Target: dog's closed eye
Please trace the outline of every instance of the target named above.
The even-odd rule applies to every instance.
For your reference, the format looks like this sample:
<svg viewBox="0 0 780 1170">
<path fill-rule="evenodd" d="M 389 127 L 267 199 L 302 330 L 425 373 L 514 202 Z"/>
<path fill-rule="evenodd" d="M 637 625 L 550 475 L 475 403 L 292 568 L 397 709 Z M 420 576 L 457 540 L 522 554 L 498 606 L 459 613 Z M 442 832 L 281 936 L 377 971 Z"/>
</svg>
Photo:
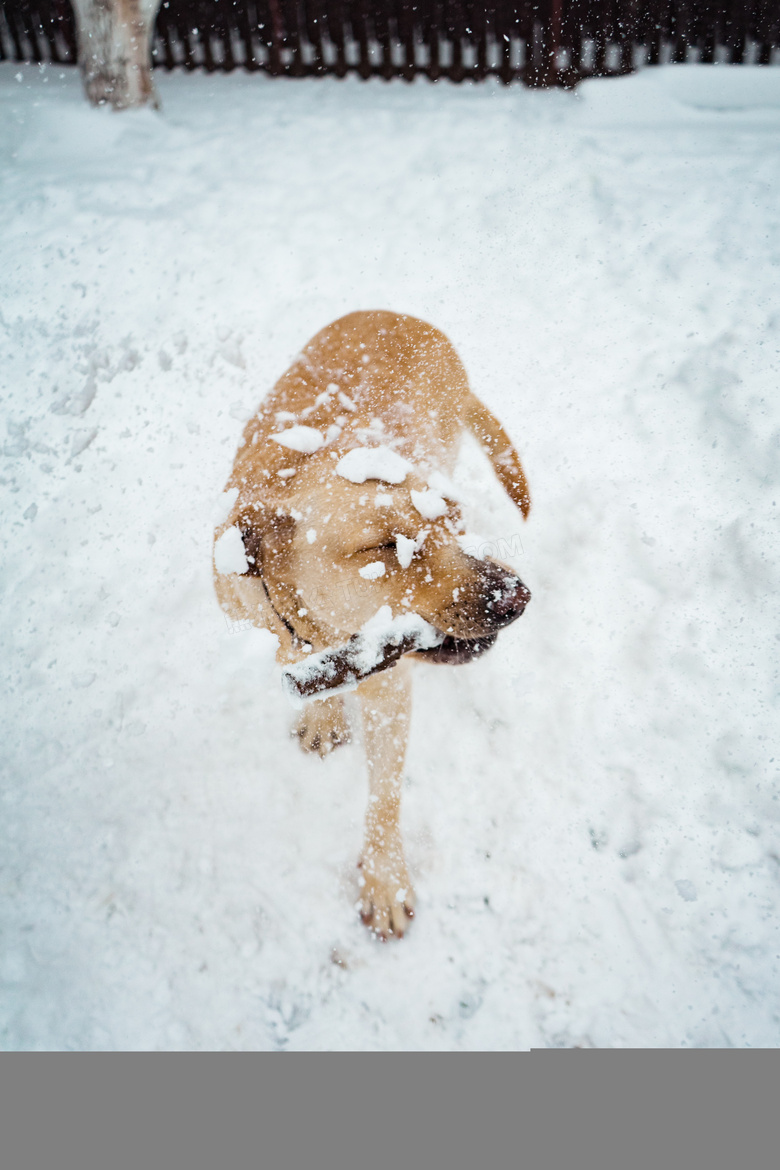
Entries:
<svg viewBox="0 0 780 1170">
<path fill-rule="evenodd" d="M 395 539 L 378 543 L 374 543 L 368 544 L 355 551 L 354 555 L 359 555 L 365 553 L 373 553 L 387 551 L 393 551 L 395 548 Z"/>
</svg>

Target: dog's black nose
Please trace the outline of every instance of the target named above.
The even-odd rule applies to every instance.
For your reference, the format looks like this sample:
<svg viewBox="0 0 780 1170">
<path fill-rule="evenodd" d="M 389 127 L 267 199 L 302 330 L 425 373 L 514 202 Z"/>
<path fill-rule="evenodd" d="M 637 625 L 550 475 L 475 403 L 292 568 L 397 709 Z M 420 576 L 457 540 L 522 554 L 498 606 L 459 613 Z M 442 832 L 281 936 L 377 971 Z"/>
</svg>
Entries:
<svg viewBox="0 0 780 1170">
<path fill-rule="evenodd" d="M 496 565 L 489 564 L 485 566 L 484 602 L 488 624 L 494 629 L 500 629 L 508 625 L 521 616 L 531 597 L 530 591 L 516 575 Z"/>
</svg>

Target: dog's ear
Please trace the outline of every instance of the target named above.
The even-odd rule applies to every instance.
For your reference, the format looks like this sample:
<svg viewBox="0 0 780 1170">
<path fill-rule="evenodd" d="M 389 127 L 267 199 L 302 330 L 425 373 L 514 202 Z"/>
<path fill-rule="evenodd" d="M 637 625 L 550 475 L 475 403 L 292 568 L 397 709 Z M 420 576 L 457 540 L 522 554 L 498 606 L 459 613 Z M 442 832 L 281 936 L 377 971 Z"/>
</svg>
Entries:
<svg viewBox="0 0 780 1170">
<path fill-rule="evenodd" d="M 280 508 L 261 503 L 253 503 L 239 510 L 233 523 L 238 527 L 249 567 L 244 575 L 252 577 L 264 577 L 264 566 L 269 574 L 273 569 L 278 571 L 288 552 L 295 527 L 295 519 Z"/>
<path fill-rule="evenodd" d="M 253 577 L 262 577 L 262 554 L 263 550 L 262 531 L 262 525 L 252 518 L 240 517 L 237 526 L 240 532 L 246 558 L 249 567 L 243 575 Z"/>
<path fill-rule="evenodd" d="M 480 444 L 490 460 L 498 479 L 511 499 L 521 511 L 523 518 L 527 519 L 531 504 L 529 488 L 519 456 L 501 424 L 495 417 L 475 396 L 471 395 L 468 404 L 466 423 Z"/>
<path fill-rule="evenodd" d="M 292 603 L 287 594 L 294 592 L 288 584 L 285 569 L 296 521 L 280 508 L 257 502 L 246 503 L 239 500 L 215 533 L 215 585 L 221 607 L 231 621 L 251 621 L 252 625 L 269 630 L 279 638 L 277 657 L 280 661 L 295 661 L 299 655 L 299 638 L 286 617 Z M 221 542 L 226 555 L 218 555 Z"/>
</svg>

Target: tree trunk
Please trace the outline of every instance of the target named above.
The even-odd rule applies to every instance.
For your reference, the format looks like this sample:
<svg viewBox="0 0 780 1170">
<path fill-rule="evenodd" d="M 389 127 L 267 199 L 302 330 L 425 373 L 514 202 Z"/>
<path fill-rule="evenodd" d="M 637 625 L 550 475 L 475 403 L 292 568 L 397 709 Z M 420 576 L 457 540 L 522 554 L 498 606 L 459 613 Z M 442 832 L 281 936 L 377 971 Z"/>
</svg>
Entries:
<svg viewBox="0 0 780 1170">
<path fill-rule="evenodd" d="M 116 110 L 150 104 L 156 108 L 158 103 L 151 72 L 151 36 L 160 0 L 73 0 L 78 30 L 78 56 L 87 96 L 94 105 L 111 104 Z"/>
</svg>

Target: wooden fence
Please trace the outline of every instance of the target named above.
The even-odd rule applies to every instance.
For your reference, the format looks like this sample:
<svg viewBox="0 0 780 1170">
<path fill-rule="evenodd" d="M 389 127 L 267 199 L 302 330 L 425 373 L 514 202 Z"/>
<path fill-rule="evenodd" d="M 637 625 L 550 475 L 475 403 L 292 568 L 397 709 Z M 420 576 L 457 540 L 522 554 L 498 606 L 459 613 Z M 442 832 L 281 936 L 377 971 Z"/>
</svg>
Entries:
<svg viewBox="0 0 780 1170">
<path fill-rule="evenodd" d="M 573 85 L 582 77 L 623 74 L 643 65 L 686 61 L 770 64 L 780 60 L 780 0 L 723 0 L 719 3 L 622 0 L 537 0 L 531 2 L 448 0 L 218 0 L 163 0 L 156 23 L 152 60 L 158 67 L 229 71 L 238 68 L 294 77 L 356 74 L 362 77 L 447 79 L 457 82 L 494 76 L 506 84 L 520 79 L 530 85 Z M 76 60 L 75 24 L 69 0 L 0 0 L 0 60 L 73 64 Z"/>
</svg>

